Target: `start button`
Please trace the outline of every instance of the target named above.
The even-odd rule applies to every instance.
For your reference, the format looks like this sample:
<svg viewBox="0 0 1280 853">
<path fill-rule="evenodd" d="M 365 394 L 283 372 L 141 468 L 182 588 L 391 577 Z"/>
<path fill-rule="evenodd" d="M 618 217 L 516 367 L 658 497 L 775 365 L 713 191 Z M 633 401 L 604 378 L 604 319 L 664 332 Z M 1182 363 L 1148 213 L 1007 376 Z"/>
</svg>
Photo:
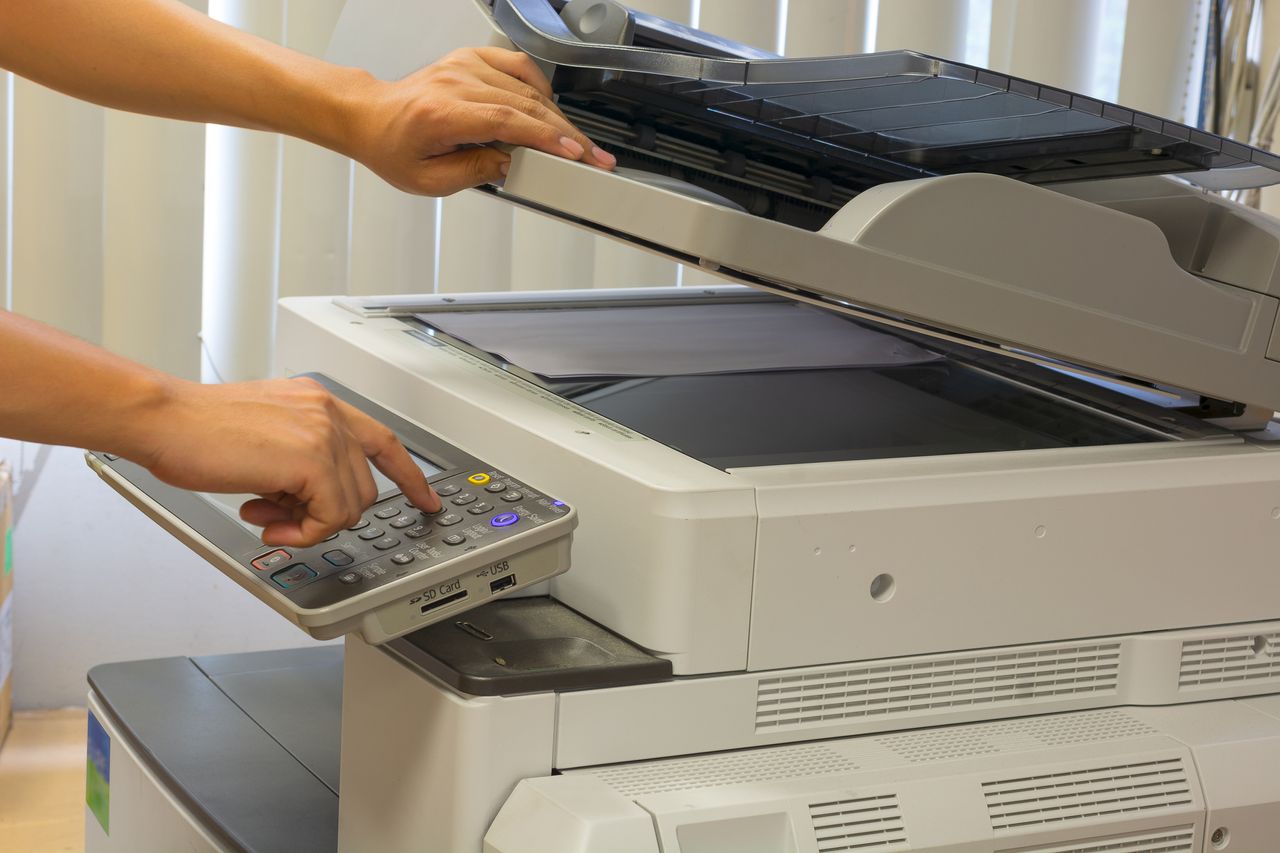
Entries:
<svg viewBox="0 0 1280 853">
<path fill-rule="evenodd" d="M 491 478 L 487 473 L 476 473 L 467 478 L 469 482 L 475 485 L 483 485 L 489 482 Z"/>
</svg>

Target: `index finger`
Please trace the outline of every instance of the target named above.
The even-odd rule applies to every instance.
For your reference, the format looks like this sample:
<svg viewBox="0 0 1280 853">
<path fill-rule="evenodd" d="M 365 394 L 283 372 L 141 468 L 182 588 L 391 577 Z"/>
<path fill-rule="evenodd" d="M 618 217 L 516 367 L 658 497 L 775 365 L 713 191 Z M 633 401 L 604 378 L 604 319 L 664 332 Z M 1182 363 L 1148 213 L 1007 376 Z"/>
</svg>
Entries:
<svg viewBox="0 0 1280 853">
<path fill-rule="evenodd" d="M 365 456 L 398 487 L 407 499 L 420 509 L 427 512 L 438 512 L 441 508 L 441 500 L 427 482 L 424 473 L 412 460 L 408 452 L 389 429 L 345 402 L 337 401 L 347 423 L 348 428 L 359 443 Z"/>
<path fill-rule="evenodd" d="M 520 80 L 548 98 L 553 96 L 550 82 L 530 56 L 521 52 L 492 47 L 476 48 L 476 54 L 494 69 Z"/>
</svg>

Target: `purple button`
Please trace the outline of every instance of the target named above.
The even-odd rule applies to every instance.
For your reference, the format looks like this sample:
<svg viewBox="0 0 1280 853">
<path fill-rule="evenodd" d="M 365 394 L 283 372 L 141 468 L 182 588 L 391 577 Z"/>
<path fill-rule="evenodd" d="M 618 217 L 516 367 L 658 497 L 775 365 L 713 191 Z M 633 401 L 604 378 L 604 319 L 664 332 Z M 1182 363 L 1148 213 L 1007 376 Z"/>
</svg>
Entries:
<svg viewBox="0 0 1280 853">
<path fill-rule="evenodd" d="M 500 528 L 510 526 L 519 521 L 519 516 L 514 513 L 502 513 L 492 518 L 490 522 L 491 526 Z"/>
</svg>

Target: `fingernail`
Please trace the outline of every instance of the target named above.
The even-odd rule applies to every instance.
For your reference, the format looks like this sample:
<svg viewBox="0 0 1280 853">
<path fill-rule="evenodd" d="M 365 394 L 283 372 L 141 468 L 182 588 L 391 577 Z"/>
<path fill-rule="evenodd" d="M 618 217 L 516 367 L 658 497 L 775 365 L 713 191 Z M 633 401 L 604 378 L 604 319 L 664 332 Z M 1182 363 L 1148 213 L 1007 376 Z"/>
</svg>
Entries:
<svg viewBox="0 0 1280 853">
<path fill-rule="evenodd" d="M 510 162 L 508 161 L 502 163 L 499 168 L 501 175 L 505 176 L 508 174 L 510 166 Z"/>
<path fill-rule="evenodd" d="M 569 137 L 561 137 L 560 142 L 565 151 L 574 159 L 580 159 L 585 152 L 583 145 Z"/>
<path fill-rule="evenodd" d="M 615 156 L 595 145 L 592 150 L 592 154 L 597 163 L 611 168 L 616 166 L 617 160 Z"/>
</svg>

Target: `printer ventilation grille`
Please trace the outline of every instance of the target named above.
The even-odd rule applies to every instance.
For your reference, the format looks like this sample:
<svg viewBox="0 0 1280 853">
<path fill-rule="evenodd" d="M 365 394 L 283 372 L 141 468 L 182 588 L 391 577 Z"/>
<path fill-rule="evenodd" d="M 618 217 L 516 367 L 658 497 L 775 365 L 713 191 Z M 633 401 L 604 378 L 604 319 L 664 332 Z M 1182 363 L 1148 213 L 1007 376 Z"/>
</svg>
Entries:
<svg viewBox="0 0 1280 853">
<path fill-rule="evenodd" d="M 1017 847 L 1015 853 L 1192 853 L 1195 839 L 1195 830 L 1193 824 L 1137 833 L 1129 833 L 1030 847 Z M 998 853 L 1014 853 L 1012 849 Z"/>
<path fill-rule="evenodd" d="M 886 794 L 815 803 L 808 807 L 819 853 L 836 853 L 840 851 L 906 849 L 907 838 L 896 795 Z"/>
<path fill-rule="evenodd" d="M 1222 686 L 1234 683 L 1267 681 L 1280 682 L 1280 633 L 1268 633 L 1207 638 L 1183 641 L 1178 685 L 1180 690 Z"/>
<path fill-rule="evenodd" d="M 789 727 L 815 727 L 868 718 L 880 719 L 1017 703 L 1020 708 L 1081 696 L 1116 692 L 1122 657 L 1118 641 L 1089 644 L 1054 645 L 1006 652 L 983 652 L 937 658 L 902 659 L 897 661 L 760 679 L 757 686 L 756 731 L 766 731 Z"/>
<path fill-rule="evenodd" d="M 1112 816 L 1194 806 L 1195 801 L 1181 756 L 1162 759 L 1016 777 L 983 783 L 983 790 L 993 830 L 1007 832 L 1023 831 L 1029 827 L 1078 821 L 1091 821 Z"/>
<path fill-rule="evenodd" d="M 591 773 L 624 796 L 631 797 L 758 781 L 766 781 L 836 775 L 857 770 L 859 766 L 834 750 L 824 745 L 799 745 L 741 752 L 734 752 L 600 768 Z"/>
<path fill-rule="evenodd" d="M 895 766 L 903 761 L 913 764 L 948 761 L 987 755 L 1030 752 L 1082 743 L 1095 743 L 1148 737 L 1159 734 L 1156 730 L 1121 710 L 1108 709 L 1099 711 L 1066 715 L 1024 718 L 958 727 L 941 727 L 875 737 L 866 741 L 867 747 L 887 750 L 896 757 Z M 878 764 L 873 757 L 854 753 L 863 768 Z"/>
</svg>

